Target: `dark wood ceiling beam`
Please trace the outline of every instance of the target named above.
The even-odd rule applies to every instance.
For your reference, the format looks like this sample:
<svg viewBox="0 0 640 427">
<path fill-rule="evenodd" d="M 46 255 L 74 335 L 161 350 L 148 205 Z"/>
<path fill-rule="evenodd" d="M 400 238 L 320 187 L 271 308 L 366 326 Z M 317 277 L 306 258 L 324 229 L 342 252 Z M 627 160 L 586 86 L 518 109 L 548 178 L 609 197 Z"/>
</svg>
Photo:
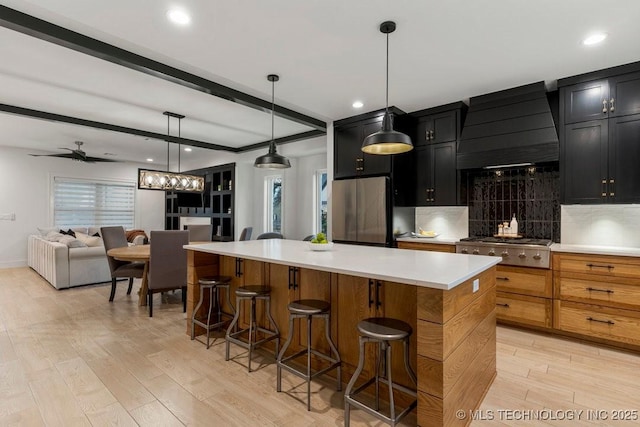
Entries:
<svg viewBox="0 0 640 427">
<path fill-rule="evenodd" d="M 272 107 L 271 102 L 264 100 L 195 75 L 84 35 L 10 8 L 0 5 L 0 26 L 86 54 L 196 90 L 245 106 L 269 113 Z M 326 132 L 326 123 L 317 119 L 275 104 L 274 113 L 278 116 L 315 129 Z"/>
<path fill-rule="evenodd" d="M 269 146 L 270 140 L 237 148 L 191 139 L 137 129 L 95 121 L 31 109 L 5 104 L 0 104 L 0 112 L 38 119 L 81 126 L 117 132 L 154 139 L 168 141 L 173 143 L 213 150 L 217 150 L 238 153 L 258 149 Z M 275 139 L 276 144 L 279 145 L 307 139 L 318 136 L 324 135 L 326 132 L 318 130 L 313 130 Z"/>
</svg>

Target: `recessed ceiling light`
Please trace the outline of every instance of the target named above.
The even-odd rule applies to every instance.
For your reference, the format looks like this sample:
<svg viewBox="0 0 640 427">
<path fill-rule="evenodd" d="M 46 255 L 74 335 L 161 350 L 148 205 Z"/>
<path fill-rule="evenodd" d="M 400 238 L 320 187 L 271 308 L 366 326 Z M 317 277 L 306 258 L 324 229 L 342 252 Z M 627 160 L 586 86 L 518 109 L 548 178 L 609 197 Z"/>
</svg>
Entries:
<svg viewBox="0 0 640 427">
<path fill-rule="evenodd" d="M 599 43 L 606 39 L 607 35 L 606 33 L 597 33 L 588 37 L 583 40 L 583 44 L 588 46 L 590 45 L 594 45 Z"/>
<path fill-rule="evenodd" d="M 186 152 L 191 152 L 192 150 L 193 149 L 189 147 L 185 147 L 184 150 Z"/>
<path fill-rule="evenodd" d="M 149 162 L 153 162 L 153 158 L 147 158 L 146 161 Z"/>
<path fill-rule="evenodd" d="M 190 15 L 185 11 L 181 9 L 172 9 L 167 12 L 167 16 L 170 21 L 176 24 L 181 25 L 188 25 L 191 21 Z"/>
<path fill-rule="evenodd" d="M 362 103 L 364 102 L 359 101 L 355 101 L 352 105 L 352 107 L 357 109 L 362 108 L 364 104 Z"/>
</svg>

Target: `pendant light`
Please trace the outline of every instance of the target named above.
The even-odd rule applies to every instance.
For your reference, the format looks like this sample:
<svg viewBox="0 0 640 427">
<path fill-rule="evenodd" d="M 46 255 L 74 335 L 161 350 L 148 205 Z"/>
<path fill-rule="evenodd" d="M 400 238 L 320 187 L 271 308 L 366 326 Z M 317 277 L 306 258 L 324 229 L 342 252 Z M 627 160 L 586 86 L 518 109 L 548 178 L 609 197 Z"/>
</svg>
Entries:
<svg viewBox="0 0 640 427">
<path fill-rule="evenodd" d="M 279 75 L 271 74 L 267 76 L 268 81 L 272 82 L 272 92 L 271 125 L 272 137 L 269 146 L 269 150 L 267 154 L 257 157 L 253 165 L 258 168 L 275 169 L 282 169 L 291 167 L 290 161 L 285 157 L 276 152 L 276 146 L 274 136 L 274 92 L 275 82 L 279 80 Z"/>
<path fill-rule="evenodd" d="M 408 135 L 393 130 L 393 117 L 389 111 L 388 107 L 389 77 L 389 34 L 396 30 L 396 23 L 391 21 L 385 21 L 380 26 L 380 31 L 387 36 L 386 44 L 387 48 L 386 57 L 386 105 L 381 130 L 370 135 L 365 138 L 362 145 L 362 151 L 369 154 L 385 155 L 402 153 L 407 152 L 413 149 L 412 141 Z"/>
</svg>

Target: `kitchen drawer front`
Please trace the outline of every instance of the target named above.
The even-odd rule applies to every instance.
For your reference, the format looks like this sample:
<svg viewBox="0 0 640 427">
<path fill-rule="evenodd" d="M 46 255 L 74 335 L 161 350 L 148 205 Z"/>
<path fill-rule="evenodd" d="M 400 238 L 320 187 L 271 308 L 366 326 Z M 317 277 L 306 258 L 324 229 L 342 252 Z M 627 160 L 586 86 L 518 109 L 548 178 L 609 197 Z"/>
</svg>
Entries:
<svg viewBox="0 0 640 427">
<path fill-rule="evenodd" d="M 640 310 L 640 283 L 630 284 L 617 283 L 605 280 L 601 281 L 586 280 L 579 278 L 561 276 L 556 278 L 556 285 L 559 289 L 560 299 L 622 308 Z"/>
<path fill-rule="evenodd" d="M 514 322 L 534 326 L 549 328 L 552 326 L 552 303 L 550 299 L 513 294 L 501 292 L 497 292 L 496 301 L 497 321 Z"/>
<path fill-rule="evenodd" d="M 551 298 L 552 296 L 552 270 L 518 267 L 502 266 L 498 264 L 497 269 L 496 280 L 497 290 L 505 292 L 515 293 L 533 296 Z"/>
<path fill-rule="evenodd" d="M 632 257 L 604 256 L 577 254 L 554 254 L 553 259 L 553 266 L 554 270 L 559 270 L 563 272 L 572 272 L 588 274 L 595 274 L 610 277 L 621 277 L 640 278 L 640 258 Z"/>
<path fill-rule="evenodd" d="M 635 345 L 640 345 L 640 312 L 633 311 L 588 304 L 584 304 L 565 301 L 556 302 L 557 315 L 555 327 L 561 330 L 614 341 Z"/>
<path fill-rule="evenodd" d="M 408 249 L 430 251 L 442 252 L 455 253 L 456 250 L 455 245 L 451 244 L 427 243 L 398 241 L 397 245 L 399 249 Z"/>
</svg>

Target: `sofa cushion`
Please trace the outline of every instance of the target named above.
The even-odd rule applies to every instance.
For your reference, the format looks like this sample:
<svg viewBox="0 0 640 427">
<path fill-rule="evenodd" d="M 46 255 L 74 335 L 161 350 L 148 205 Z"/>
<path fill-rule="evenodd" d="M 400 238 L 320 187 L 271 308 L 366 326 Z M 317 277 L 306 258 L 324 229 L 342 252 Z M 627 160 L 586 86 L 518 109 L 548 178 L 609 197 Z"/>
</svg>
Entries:
<svg viewBox="0 0 640 427">
<path fill-rule="evenodd" d="M 105 263 L 107 259 L 105 250 L 103 246 L 99 247 L 91 247 L 73 248 L 69 248 L 69 258 L 72 259 L 93 258 L 97 258 L 104 257 Z"/>
<path fill-rule="evenodd" d="M 51 232 L 59 232 L 59 228 L 55 227 L 38 227 L 38 232 L 41 237 L 45 237 Z"/>
<path fill-rule="evenodd" d="M 50 231 L 47 235 L 43 237 L 43 239 L 52 242 L 58 242 L 61 237 L 65 236 L 61 233 L 57 231 Z"/>
<path fill-rule="evenodd" d="M 94 236 L 101 237 L 100 232 L 100 228 L 98 227 L 88 227 L 88 230 L 86 234 L 87 234 L 90 236 Z"/>
<path fill-rule="evenodd" d="M 75 248 L 88 247 L 85 243 L 80 240 L 75 238 L 75 237 L 68 235 L 59 237 L 58 242 L 65 244 L 70 248 Z"/>
<path fill-rule="evenodd" d="M 103 246 L 103 241 L 101 237 L 97 237 L 78 232 L 76 232 L 76 238 L 86 244 L 86 246 L 90 247 Z"/>
</svg>

